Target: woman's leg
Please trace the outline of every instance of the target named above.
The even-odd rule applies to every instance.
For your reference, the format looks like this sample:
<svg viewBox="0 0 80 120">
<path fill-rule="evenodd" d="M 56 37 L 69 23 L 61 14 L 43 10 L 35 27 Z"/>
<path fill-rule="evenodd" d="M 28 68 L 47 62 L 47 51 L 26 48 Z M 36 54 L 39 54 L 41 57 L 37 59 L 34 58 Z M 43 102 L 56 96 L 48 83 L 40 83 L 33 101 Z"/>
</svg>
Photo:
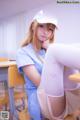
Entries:
<svg viewBox="0 0 80 120">
<path fill-rule="evenodd" d="M 31 90 L 29 94 L 31 95 L 28 95 L 28 108 L 31 119 L 32 120 L 41 120 L 41 114 L 40 107 L 38 102 L 36 90 L 33 90 L 32 92 Z"/>
<path fill-rule="evenodd" d="M 48 96 L 47 100 L 48 98 L 47 102 L 48 100 L 48 104 L 49 110 L 52 115 L 52 116 L 57 117 L 62 115 L 60 114 L 63 114 L 65 107 L 66 103 L 65 96 L 60 97 L 62 96 L 58 97 L 52 97 Z"/>
<path fill-rule="evenodd" d="M 40 87 L 38 88 L 42 89 L 40 88 L 44 89 L 48 97 L 49 108 L 51 111 L 54 117 L 58 117 L 59 116 L 64 112 L 65 108 L 65 104 L 66 100 L 65 102 L 64 89 L 64 82 L 63 78 L 64 72 L 64 66 L 70 67 L 72 68 L 76 68 L 80 69 L 80 48 L 73 47 L 69 45 L 57 44 L 53 44 L 55 45 L 51 45 L 48 50 L 46 55 L 45 60 L 44 66 L 42 74 L 42 79 L 40 85 Z"/>
</svg>

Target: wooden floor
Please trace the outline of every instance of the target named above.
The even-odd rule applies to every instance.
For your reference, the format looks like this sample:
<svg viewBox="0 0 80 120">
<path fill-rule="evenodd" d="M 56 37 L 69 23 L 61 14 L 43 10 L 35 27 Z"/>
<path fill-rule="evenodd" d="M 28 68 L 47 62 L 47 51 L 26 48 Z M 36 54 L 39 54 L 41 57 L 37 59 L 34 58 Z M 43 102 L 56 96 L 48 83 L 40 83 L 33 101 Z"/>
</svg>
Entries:
<svg viewBox="0 0 80 120">
<path fill-rule="evenodd" d="M 74 120 L 71 116 L 67 116 L 64 120 Z"/>
<path fill-rule="evenodd" d="M 25 110 L 24 110 L 20 112 L 19 115 L 19 120 L 30 120 L 30 117 L 28 111 L 26 114 Z"/>
<path fill-rule="evenodd" d="M 77 116 L 79 117 L 74 117 L 70 115 L 69 115 L 63 120 L 80 120 L 80 115 Z"/>
</svg>

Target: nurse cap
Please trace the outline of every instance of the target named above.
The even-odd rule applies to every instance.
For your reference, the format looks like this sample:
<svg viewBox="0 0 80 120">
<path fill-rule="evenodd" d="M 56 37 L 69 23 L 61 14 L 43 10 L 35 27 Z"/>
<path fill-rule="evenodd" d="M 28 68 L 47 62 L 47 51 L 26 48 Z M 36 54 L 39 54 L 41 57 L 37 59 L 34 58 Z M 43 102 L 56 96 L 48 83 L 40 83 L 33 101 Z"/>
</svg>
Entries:
<svg viewBox="0 0 80 120">
<path fill-rule="evenodd" d="M 43 24 L 48 23 L 50 23 L 56 26 L 57 28 L 58 23 L 57 19 L 53 17 L 49 16 L 46 16 L 43 12 L 42 10 L 40 11 L 34 16 L 33 20 L 37 20 L 37 22 L 42 24 L 43 22 Z"/>
</svg>

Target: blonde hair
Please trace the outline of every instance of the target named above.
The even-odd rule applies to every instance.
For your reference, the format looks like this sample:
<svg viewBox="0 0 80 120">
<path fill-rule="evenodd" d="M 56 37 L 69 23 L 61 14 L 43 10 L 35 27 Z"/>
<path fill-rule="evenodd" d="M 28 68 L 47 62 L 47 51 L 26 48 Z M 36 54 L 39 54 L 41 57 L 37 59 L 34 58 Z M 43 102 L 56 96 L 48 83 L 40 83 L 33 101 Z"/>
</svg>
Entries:
<svg viewBox="0 0 80 120">
<path fill-rule="evenodd" d="M 23 47 L 29 44 L 30 43 L 32 43 L 34 45 L 34 49 L 40 50 L 41 48 L 41 44 L 39 40 L 37 38 L 37 29 L 39 25 L 39 24 L 35 19 L 31 24 L 29 28 L 28 34 L 26 38 L 21 42 L 21 47 Z M 54 40 L 54 32 L 53 35 L 51 39 L 50 38 L 50 42 L 51 44 Z M 56 27 L 55 24 L 54 26 L 53 24 L 55 30 Z"/>
</svg>

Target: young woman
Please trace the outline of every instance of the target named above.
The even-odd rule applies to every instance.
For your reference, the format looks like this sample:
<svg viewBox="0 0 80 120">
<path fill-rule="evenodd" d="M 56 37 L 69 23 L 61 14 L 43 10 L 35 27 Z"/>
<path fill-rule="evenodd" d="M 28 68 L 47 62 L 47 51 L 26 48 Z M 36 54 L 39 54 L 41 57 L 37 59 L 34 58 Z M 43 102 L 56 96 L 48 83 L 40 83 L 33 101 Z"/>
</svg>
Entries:
<svg viewBox="0 0 80 120">
<path fill-rule="evenodd" d="M 45 16 L 43 13 L 38 13 L 33 19 L 29 29 L 29 33 L 25 40 L 22 44 L 21 48 L 19 49 L 17 53 L 17 57 L 16 59 L 19 71 L 19 72 L 23 73 L 25 80 L 26 84 L 25 85 L 26 92 L 28 96 L 28 109 L 30 114 L 31 120 L 41 120 L 42 118 L 42 117 L 39 104 L 37 98 L 37 89 L 40 83 L 41 79 L 42 70 L 44 61 L 45 53 L 47 49 L 49 44 L 54 42 L 54 36 L 55 30 L 57 26 L 57 21 L 53 18 Z"/>
<path fill-rule="evenodd" d="M 64 120 L 64 117 L 69 113 L 75 110 L 79 107 L 80 107 L 80 102 L 79 104 L 80 98 L 80 85 L 79 83 L 71 82 L 68 78 L 69 75 L 78 71 L 75 69 L 80 69 L 80 47 L 76 47 L 71 45 L 59 44 L 54 44 L 56 43 L 52 44 L 51 44 L 48 49 L 45 57 L 45 61 L 42 73 L 42 77 L 41 80 L 37 93 L 38 97 L 42 112 L 44 115 L 45 116 L 51 120 Z M 71 108 L 72 110 L 69 111 L 69 107 L 71 107 L 68 100 L 65 96 L 65 92 L 67 91 L 72 93 L 72 97 L 74 95 L 76 99 L 77 97 L 78 95 L 79 102 L 78 100 L 78 104 L 76 104 L 76 100 L 73 103 L 74 98 L 72 99 L 70 95 L 71 101 L 74 105 L 75 103 L 75 107 L 73 110 L 73 107 Z M 64 67 L 65 65 L 66 67 L 66 68 Z"/>
</svg>

